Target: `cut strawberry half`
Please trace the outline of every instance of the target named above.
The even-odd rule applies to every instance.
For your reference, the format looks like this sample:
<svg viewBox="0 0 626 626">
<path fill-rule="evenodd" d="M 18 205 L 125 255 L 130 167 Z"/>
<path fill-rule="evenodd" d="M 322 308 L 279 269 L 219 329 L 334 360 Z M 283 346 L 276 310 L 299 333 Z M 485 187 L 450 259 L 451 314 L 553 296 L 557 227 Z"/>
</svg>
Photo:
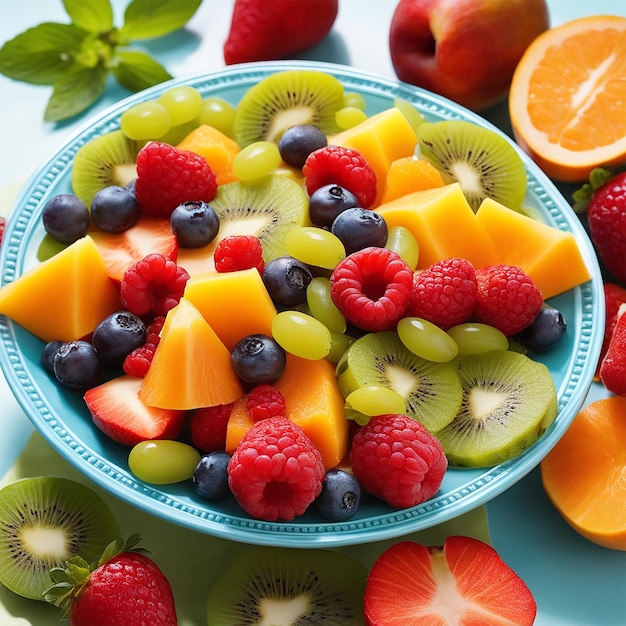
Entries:
<svg viewBox="0 0 626 626">
<path fill-rule="evenodd" d="M 124 375 L 90 389 L 85 393 L 84 398 L 95 425 L 113 440 L 124 445 L 133 446 L 142 441 L 156 439 L 174 439 L 181 433 L 186 411 L 148 407 L 139 400 L 138 392 L 143 379 Z"/>
<path fill-rule="evenodd" d="M 151 253 L 158 253 L 173 261 L 177 261 L 178 245 L 177 240 L 171 228 L 169 219 L 142 216 L 134 226 L 121 233 L 108 233 L 103 231 L 95 230 L 89 232 L 102 256 L 109 275 L 116 282 L 120 282 L 127 268 Z"/>
<path fill-rule="evenodd" d="M 446 624 L 493 626 L 532 626 L 536 615 L 536 603 L 526 584 L 501 558 L 491 546 L 477 539 L 461 536 L 451 536 L 446 539 L 442 547 L 428 547 L 412 541 L 397 542 L 380 555 L 368 575 L 364 598 L 365 617 L 367 626 L 439 626 Z"/>
</svg>

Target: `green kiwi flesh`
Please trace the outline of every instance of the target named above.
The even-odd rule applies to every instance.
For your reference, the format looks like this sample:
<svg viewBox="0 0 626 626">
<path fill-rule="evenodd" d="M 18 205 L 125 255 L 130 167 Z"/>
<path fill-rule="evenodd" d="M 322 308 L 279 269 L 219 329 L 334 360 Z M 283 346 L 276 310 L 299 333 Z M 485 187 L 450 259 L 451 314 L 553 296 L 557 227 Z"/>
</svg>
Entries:
<svg viewBox="0 0 626 626">
<path fill-rule="evenodd" d="M 511 351 L 494 351 L 483 354 L 457 357 L 456 366 L 463 389 L 463 401 L 457 416 L 449 425 L 435 434 L 442 444 L 450 466 L 465 467 L 483 467 L 495 465 L 517 456 L 536 441 L 555 418 L 557 413 L 557 394 L 551 374 L 545 365 L 517 352 Z"/>
<path fill-rule="evenodd" d="M 286 129 L 297 124 L 310 124 L 318 126 L 326 135 L 338 131 L 335 120 L 335 113 L 344 106 L 344 86 L 334 77 L 322 72 L 311 70 L 286 70 L 269 75 L 250 88 L 241 99 L 236 109 L 234 127 L 235 139 L 242 148 L 259 140 L 277 141 Z"/>
<path fill-rule="evenodd" d="M 455 368 L 449 363 L 436 363 L 423 359 L 408 350 L 392 330 L 364 335 L 353 342 L 341 358 L 336 369 L 338 384 L 344 396 L 361 387 L 378 385 L 393 389 L 404 398 L 406 405 L 406 414 L 422 423 L 431 432 L 439 431 L 452 421 L 461 406 L 462 390 Z"/>
<path fill-rule="evenodd" d="M 521 158 L 512 145 L 503 137 L 491 130 L 465 120 L 444 120 L 420 124 L 418 131 L 418 145 L 422 156 L 440 171 L 445 182 L 450 183 L 455 182 L 459 183 L 471 207 L 476 211 L 484 199 L 488 197 L 513 210 L 520 210 L 526 194 L 527 180 L 525 167 Z"/>
<path fill-rule="evenodd" d="M 344 554 L 328 550 L 302 550 L 280 547 L 259 546 L 246 549 L 231 564 L 209 591 L 207 602 L 207 626 L 251 626 L 255 625 L 290 626 L 360 626 L 364 625 L 363 600 L 367 570 L 364 566 Z"/>
<path fill-rule="evenodd" d="M 136 177 L 136 158 L 139 151 L 145 143 L 128 139 L 119 129 L 95 137 L 84 144 L 78 149 L 74 158 L 71 182 L 74 194 L 79 197 L 89 208 L 92 199 L 96 192 L 105 187 L 111 185 L 125 186 Z"/>
<path fill-rule="evenodd" d="M 108 544 L 120 536 L 115 518 L 103 500 L 90 488 L 80 483 L 60 477 L 32 477 L 18 480 L 0 489 L 0 580 L 7 588 L 21 596 L 36 600 L 44 601 L 43 592 L 53 584 L 48 572 L 51 568 L 61 566 L 72 556 L 81 556 L 88 562 L 97 561 Z"/>
<path fill-rule="evenodd" d="M 250 182 L 236 181 L 219 186 L 216 197 L 211 203 L 220 220 L 220 229 L 216 240 L 235 234 L 257 235 L 262 244 L 265 262 L 284 254 L 284 243 L 287 233 L 294 227 L 304 225 L 308 209 L 308 200 L 303 188 L 291 178 L 278 174 L 270 174 L 260 180 Z"/>
</svg>

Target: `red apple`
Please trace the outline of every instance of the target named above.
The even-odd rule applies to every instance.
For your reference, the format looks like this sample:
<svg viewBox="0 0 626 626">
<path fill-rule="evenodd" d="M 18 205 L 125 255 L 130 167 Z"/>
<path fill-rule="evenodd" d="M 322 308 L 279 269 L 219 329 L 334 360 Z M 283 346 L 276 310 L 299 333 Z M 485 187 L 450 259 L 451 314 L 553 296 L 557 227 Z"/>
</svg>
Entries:
<svg viewBox="0 0 626 626">
<path fill-rule="evenodd" d="M 390 27 L 389 42 L 392 64 L 399 79 L 442 95 L 477 112 L 502 100 L 507 94 L 515 68 L 524 51 L 537 36 L 549 28 L 549 15 L 545 0 L 400 0 L 393 15 Z"/>
</svg>

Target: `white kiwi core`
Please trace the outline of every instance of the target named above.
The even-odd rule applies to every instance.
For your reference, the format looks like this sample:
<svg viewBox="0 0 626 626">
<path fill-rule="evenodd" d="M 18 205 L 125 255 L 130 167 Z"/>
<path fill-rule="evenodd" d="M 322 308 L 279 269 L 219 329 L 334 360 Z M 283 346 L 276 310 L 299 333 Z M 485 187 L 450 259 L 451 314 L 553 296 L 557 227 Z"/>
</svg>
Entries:
<svg viewBox="0 0 626 626">
<path fill-rule="evenodd" d="M 66 559 L 70 557 L 70 552 L 68 548 L 67 536 L 63 529 L 58 527 L 35 525 L 25 526 L 20 532 L 20 539 L 22 543 L 26 548 L 27 553 L 46 556 L 61 559 Z"/>
<path fill-rule="evenodd" d="M 262 598 L 260 602 L 260 612 L 263 619 L 255 626 L 289 626 L 297 621 L 297 619 L 308 614 L 310 607 L 310 602 L 306 595 L 302 594 L 292 598 Z"/>
</svg>

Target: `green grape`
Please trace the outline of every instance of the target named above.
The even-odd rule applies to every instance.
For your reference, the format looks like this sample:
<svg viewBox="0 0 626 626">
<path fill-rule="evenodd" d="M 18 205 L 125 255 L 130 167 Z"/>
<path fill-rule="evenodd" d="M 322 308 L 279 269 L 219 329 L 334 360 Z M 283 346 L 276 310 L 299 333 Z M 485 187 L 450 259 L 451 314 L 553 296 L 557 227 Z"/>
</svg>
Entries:
<svg viewBox="0 0 626 626">
<path fill-rule="evenodd" d="M 455 358 L 458 352 L 458 346 L 452 337 L 445 331 L 431 322 L 421 318 L 413 317 L 405 317 L 398 322 L 397 329 L 398 336 L 402 342 L 410 351 L 424 359 L 435 362 L 447 362 Z"/>
<path fill-rule="evenodd" d="M 272 321 L 271 330 L 273 338 L 286 351 L 297 356 L 313 360 L 324 358 L 329 354 L 331 347 L 331 335 L 329 329 L 313 317 L 302 312 L 291 310 L 278 312 Z"/>
<path fill-rule="evenodd" d="M 337 126 L 341 129 L 348 129 L 353 127 L 367 119 L 367 115 L 362 109 L 352 106 L 345 106 L 337 111 L 335 115 L 335 119 Z"/>
<path fill-rule="evenodd" d="M 400 97 L 395 97 L 393 104 L 397 108 L 403 113 L 415 131 L 425 120 L 422 115 L 415 106 L 405 99 Z"/>
<path fill-rule="evenodd" d="M 397 253 L 414 272 L 417 267 L 419 256 L 419 243 L 409 229 L 403 226 L 391 226 L 388 230 L 388 235 L 385 247 Z"/>
<path fill-rule="evenodd" d="M 406 411 L 406 406 L 404 398 L 391 388 L 373 385 L 359 388 L 351 392 L 346 398 L 346 405 L 355 410 L 365 415 L 371 416 L 389 414 L 404 414 Z"/>
<path fill-rule="evenodd" d="M 360 94 L 356 92 L 344 92 L 344 106 L 357 108 L 364 111 L 366 107 L 366 103 L 364 97 Z"/>
<path fill-rule="evenodd" d="M 333 269 L 346 255 L 344 245 L 338 237 L 329 231 L 313 226 L 293 227 L 285 237 L 284 246 L 286 253 L 298 259 L 304 263 L 317 267 L 327 269 Z"/>
<path fill-rule="evenodd" d="M 348 348 L 354 340 L 354 338 L 343 333 L 337 333 L 331 332 L 331 346 L 329 354 L 324 358 L 333 363 L 338 363 Z"/>
<path fill-rule="evenodd" d="M 129 138 L 135 140 L 155 140 L 160 138 L 168 132 L 172 125 L 170 116 L 166 108 L 162 105 L 155 101 L 148 101 L 133 105 L 126 110 L 122 115 L 120 119 L 120 127 L 123 133 Z"/>
<path fill-rule="evenodd" d="M 242 149 L 233 159 L 233 172 L 241 181 L 258 179 L 268 174 L 280 166 L 282 159 L 276 143 L 268 141 L 259 141 L 251 144 Z"/>
<path fill-rule="evenodd" d="M 494 327 L 486 324 L 475 322 L 468 322 L 459 324 L 448 329 L 448 333 L 457 344 L 459 355 L 478 354 L 495 350 L 505 350 L 509 349 L 509 340 L 501 331 Z"/>
<path fill-rule="evenodd" d="M 333 302 L 330 293 L 330 282 L 328 278 L 324 277 L 314 277 L 307 287 L 306 294 L 307 302 L 309 310 L 313 316 L 324 324 L 331 332 L 338 333 L 344 333 L 346 329 L 346 321 L 343 315 Z"/>
<path fill-rule="evenodd" d="M 171 88 L 165 91 L 156 101 L 166 108 L 169 113 L 171 119 L 172 125 L 179 125 L 193 120 L 199 115 L 202 105 L 202 97 L 199 91 L 193 87 L 184 85 Z"/>
<path fill-rule="evenodd" d="M 130 469 L 139 479 L 152 484 L 170 484 L 190 479 L 193 475 L 195 468 L 200 460 L 200 453 L 193 447 L 180 441 L 170 440 L 150 440 L 138 443 L 131 449 L 128 459 Z"/>
<path fill-rule="evenodd" d="M 235 107 L 224 99 L 216 97 L 206 97 L 203 101 L 197 120 L 199 124 L 205 124 L 213 127 L 232 138 L 234 134 Z"/>
</svg>

